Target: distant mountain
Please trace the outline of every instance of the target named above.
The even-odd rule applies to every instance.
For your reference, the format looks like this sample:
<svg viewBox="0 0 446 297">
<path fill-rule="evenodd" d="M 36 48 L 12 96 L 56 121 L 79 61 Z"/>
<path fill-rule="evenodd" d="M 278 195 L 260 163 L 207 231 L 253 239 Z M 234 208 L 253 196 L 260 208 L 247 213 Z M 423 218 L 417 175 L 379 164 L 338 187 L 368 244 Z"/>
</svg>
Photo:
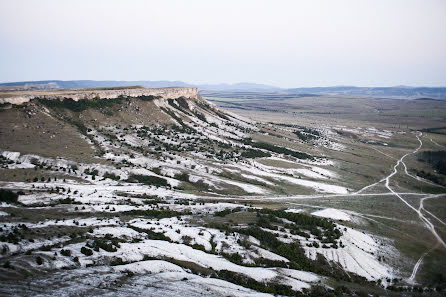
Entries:
<svg viewBox="0 0 446 297">
<path fill-rule="evenodd" d="M 410 87 L 406 86 L 386 87 L 365 87 L 343 86 L 338 86 L 334 87 L 324 87 L 302 88 L 296 88 L 284 90 L 288 93 L 297 94 L 310 94 L 327 95 L 331 94 L 338 95 L 347 95 L 367 97 L 380 98 L 405 99 L 409 99 L 428 98 L 446 100 L 446 87 Z"/>
<path fill-rule="evenodd" d="M 66 89 L 89 88 L 104 87 L 127 86 L 132 86 L 139 85 L 147 88 L 178 87 L 196 87 L 200 90 L 231 91 L 275 91 L 280 90 L 280 88 L 272 86 L 260 84 L 241 82 L 243 83 L 229 84 L 191 84 L 181 81 L 106 81 L 84 80 L 60 81 L 62 80 L 48 80 L 44 81 L 30 81 L 20 82 L 0 83 L 0 87 L 24 87 L 44 89 L 53 89 L 57 88 Z"/>
<path fill-rule="evenodd" d="M 241 82 L 243 83 L 227 84 L 211 84 L 195 85 L 200 89 L 198 90 L 215 91 L 253 91 L 251 92 L 260 91 L 269 91 L 267 92 L 273 91 L 277 91 L 281 90 L 281 88 L 273 86 L 261 84 L 251 83 Z"/>
<path fill-rule="evenodd" d="M 31 81 L 19 82 L 1 83 L 0 87 L 14 87 L 29 86 L 27 87 L 39 86 L 40 89 L 47 85 L 49 89 L 59 88 L 64 89 L 90 88 L 105 87 L 128 86 L 133 86 L 137 85 L 142 86 L 149 88 L 168 87 L 176 86 L 183 87 L 192 85 L 179 81 L 106 81 L 84 80 L 74 80 L 70 81 L 52 80 L 48 80 L 44 81 Z"/>
</svg>

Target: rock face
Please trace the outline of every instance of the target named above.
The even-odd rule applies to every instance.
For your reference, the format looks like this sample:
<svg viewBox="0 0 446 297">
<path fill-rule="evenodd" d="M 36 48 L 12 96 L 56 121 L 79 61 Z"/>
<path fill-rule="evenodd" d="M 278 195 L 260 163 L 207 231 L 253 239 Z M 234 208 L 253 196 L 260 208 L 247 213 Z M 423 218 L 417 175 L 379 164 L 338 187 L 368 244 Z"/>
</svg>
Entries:
<svg viewBox="0 0 446 297">
<path fill-rule="evenodd" d="M 197 88 L 179 87 L 170 87 L 166 88 L 129 88 L 107 89 L 96 89 L 74 90 L 68 90 L 49 92 L 31 92 L 28 94 L 24 93 L 18 94 L 11 93 L 0 99 L 0 104 L 6 104 L 8 103 L 17 105 L 22 104 L 36 98 L 43 98 L 53 100 L 60 100 L 64 98 L 70 98 L 76 101 L 83 99 L 92 99 L 98 97 L 102 99 L 112 99 L 121 96 L 133 97 L 146 96 L 159 96 L 164 99 L 171 98 L 177 98 L 182 97 L 198 99 L 199 96 Z"/>
</svg>

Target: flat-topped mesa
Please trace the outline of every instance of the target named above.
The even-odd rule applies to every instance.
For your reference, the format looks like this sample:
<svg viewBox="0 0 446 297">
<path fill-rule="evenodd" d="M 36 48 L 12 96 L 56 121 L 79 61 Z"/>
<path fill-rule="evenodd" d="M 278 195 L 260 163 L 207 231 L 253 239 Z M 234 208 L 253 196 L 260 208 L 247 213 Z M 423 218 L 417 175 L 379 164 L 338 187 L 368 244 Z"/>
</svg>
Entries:
<svg viewBox="0 0 446 297">
<path fill-rule="evenodd" d="M 164 99 L 183 97 L 197 99 L 199 98 L 198 89 L 189 87 L 178 87 L 156 88 L 130 87 L 121 88 L 99 88 L 89 89 L 67 90 L 43 91 L 22 92 L 2 94 L 0 98 L 0 104 L 4 104 L 8 103 L 17 105 L 22 104 L 36 98 L 42 98 L 52 100 L 60 100 L 64 98 L 70 98 L 76 101 L 83 99 L 91 99 L 95 98 L 108 99 L 118 98 L 120 96 L 130 97 L 149 96 L 158 96 Z"/>
</svg>

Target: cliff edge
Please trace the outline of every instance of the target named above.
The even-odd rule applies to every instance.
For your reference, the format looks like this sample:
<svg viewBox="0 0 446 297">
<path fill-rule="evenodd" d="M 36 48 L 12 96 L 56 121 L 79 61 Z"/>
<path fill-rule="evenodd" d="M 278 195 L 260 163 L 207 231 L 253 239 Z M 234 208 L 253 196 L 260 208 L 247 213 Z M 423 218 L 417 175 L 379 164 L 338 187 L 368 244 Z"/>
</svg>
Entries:
<svg viewBox="0 0 446 297">
<path fill-rule="evenodd" d="M 99 88 L 89 89 L 67 90 L 43 91 L 16 92 L 0 93 L 0 104 L 13 104 L 17 105 L 22 104 L 36 98 L 42 98 L 52 100 L 59 100 L 65 98 L 70 98 L 76 101 L 83 99 L 91 99 L 95 98 L 108 99 L 112 99 L 121 96 L 131 97 L 148 96 L 158 96 L 164 99 L 171 98 L 177 98 L 182 97 L 198 99 L 199 97 L 197 88 L 183 87 L 152 88 L 134 87 L 130 87 L 128 88 Z"/>
</svg>

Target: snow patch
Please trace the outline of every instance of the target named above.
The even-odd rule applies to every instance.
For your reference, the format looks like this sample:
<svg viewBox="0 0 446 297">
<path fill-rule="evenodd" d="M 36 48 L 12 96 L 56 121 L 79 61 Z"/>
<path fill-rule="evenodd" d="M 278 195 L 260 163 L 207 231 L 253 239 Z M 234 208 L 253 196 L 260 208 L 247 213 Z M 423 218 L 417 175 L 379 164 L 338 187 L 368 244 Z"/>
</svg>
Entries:
<svg viewBox="0 0 446 297">
<path fill-rule="evenodd" d="M 312 215 L 318 216 L 320 217 L 329 218 L 335 220 L 350 221 L 351 219 L 351 217 L 347 214 L 346 213 L 336 209 L 330 208 L 326 208 L 328 209 L 325 209 L 313 212 Z"/>
</svg>

